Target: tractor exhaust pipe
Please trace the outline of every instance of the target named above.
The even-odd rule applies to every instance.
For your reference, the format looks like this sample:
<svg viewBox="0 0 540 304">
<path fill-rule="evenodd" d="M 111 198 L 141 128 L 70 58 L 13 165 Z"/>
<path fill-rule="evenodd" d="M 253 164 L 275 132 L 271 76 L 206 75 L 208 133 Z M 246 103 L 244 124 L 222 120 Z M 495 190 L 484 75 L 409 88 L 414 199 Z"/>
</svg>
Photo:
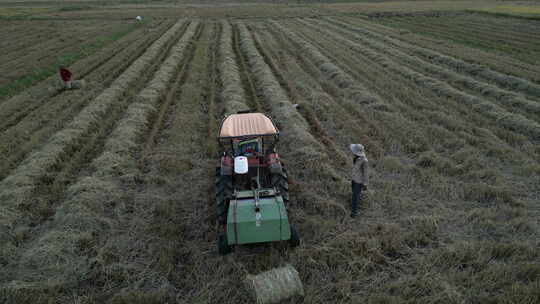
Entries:
<svg viewBox="0 0 540 304">
<path fill-rule="evenodd" d="M 291 265 L 286 265 L 285 267 L 273 269 L 256 275 L 248 275 L 246 278 L 245 283 L 255 300 L 257 304 L 265 304 L 278 303 L 294 296 L 304 296 L 304 289 L 298 271 Z"/>
</svg>

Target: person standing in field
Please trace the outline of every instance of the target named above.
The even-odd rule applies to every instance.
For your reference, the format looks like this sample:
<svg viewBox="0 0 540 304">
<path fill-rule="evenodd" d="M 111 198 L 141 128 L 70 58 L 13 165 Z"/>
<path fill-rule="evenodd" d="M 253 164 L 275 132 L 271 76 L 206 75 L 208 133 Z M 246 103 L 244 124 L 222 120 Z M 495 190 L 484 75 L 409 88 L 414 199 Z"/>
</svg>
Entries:
<svg viewBox="0 0 540 304">
<path fill-rule="evenodd" d="M 60 76 L 63 81 L 65 85 L 65 89 L 71 89 L 72 87 L 72 73 L 66 67 L 62 65 L 59 69 Z"/>
<path fill-rule="evenodd" d="M 369 181 L 368 172 L 368 160 L 365 154 L 364 146 L 360 144 L 351 144 L 350 149 L 354 156 L 353 159 L 353 165 L 351 177 L 352 181 L 352 192 L 351 213 L 351 217 L 356 217 L 358 212 L 359 203 L 361 202 L 362 198 L 362 191 L 367 190 L 367 186 Z"/>
</svg>

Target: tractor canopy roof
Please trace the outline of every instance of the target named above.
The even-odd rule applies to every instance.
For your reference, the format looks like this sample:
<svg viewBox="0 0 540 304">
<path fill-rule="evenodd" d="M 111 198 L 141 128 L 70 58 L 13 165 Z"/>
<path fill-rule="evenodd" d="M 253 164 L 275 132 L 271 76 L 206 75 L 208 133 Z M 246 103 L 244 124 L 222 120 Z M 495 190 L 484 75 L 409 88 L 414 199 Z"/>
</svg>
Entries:
<svg viewBox="0 0 540 304">
<path fill-rule="evenodd" d="M 260 113 L 246 113 L 242 114 L 233 114 L 226 117 L 222 122 L 219 137 L 220 139 L 228 138 L 258 136 L 265 136 L 278 135 L 279 132 L 272 120 L 264 114 Z"/>
</svg>

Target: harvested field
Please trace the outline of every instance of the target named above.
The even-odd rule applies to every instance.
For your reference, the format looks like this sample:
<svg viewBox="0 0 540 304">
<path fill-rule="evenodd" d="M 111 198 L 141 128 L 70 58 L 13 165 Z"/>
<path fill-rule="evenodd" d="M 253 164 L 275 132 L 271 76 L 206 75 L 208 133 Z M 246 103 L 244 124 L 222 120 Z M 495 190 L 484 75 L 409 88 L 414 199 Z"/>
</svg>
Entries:
<svg viewBox="0 0 540 304">
<path fill-rule="evenodd" d="M 465 14 L 442 16 L 411 16 L 403 15 L 394 17 L 376 18 L 377 22 L 397 28 L 406 30 L 440 40 L 451 41 L 455 43 L 515 58 L 537 66 L 540 59 L 540 20 L 514 19 L 510 21 L 505 17 L 498 17 L 465 13 Z"/>
<path fill-rule="evenodd" d="M 0 26 L 14 29 L 1 36 L 0 47 L 3 53 L 0 57 L 0 68 L 3 72 L 0 77 L 0 101 L 14 95 L 40 81 L 56 73 L 59 64 L 70 65 L 86 57 L 95 53 L 102 48 L 113 43 L 134 30 L 140 35 L 144 33 L 150 28 L 157 27 L 160 22 L 156 21 L 143 28 L 140 24 L 136 24 L 132 21 L 114 21 L 110 22 L 42 20 L 34 21 L 0 20 Z M 83 72 L 75 75 L 75 77 L 85 77 L 87 73 Z"/>
<path fill-rule="evenodd" d="M 105 88 L 139 56 L 143 53 L 146 48 L 170 26 L 172 22 L 165 22 L 147 35 L 141 36 L 138 30 L 118 42 L 114 47 L 108 47 L 93 56 L 89 57 L 74 65 L 73 69 L 80 71 L 88 85 L 88 89 L 83 91 L 50 91 L 50 82 L 47 81 L 7 100 L 0 105 L 1 112 L 0 117 L 0 122 L 1 137 L 4 144 L 0 148 L 0 177 L 4 177 L 16 166 L 20 163 L 29 152 L 43 144 L 52 134 L 60 129 L 72 119 L 76 114 Z M 17 152 L 12 151 L 16 147 Z"/>
<path fill-rule="evenodd" d="M 56 47 L 79 48 L 73 37 L 101 39 L 95 33 L 124 33 L 72 62 L 70 66 L 90 84 L 87 90 L 48 91 L 53 78 L 44 77 L 0 103 L 0 303 L 254 303 L 242 282 L 246 276 L 290 264 L 297 269 L 304 285 L 305 297 L 290 299 L 287 303 L 540 303 L 540 207 L 540 81 L 538 21 L 466 12 L 464 3 L 422 1 L 417 12 L 410 12 L 411 2 L 302 5 L 293 8 L 279 4 L 232 4 L 217 8 L 189 6 L 189 13 L 175 6 L 161 18 L 135 24 L 110 17 L 111 11 L 99 18 L 112 21 L 98 26 L 99 3 L 91 1 L 81 2 L 92 9 L 63 9 L 43 1 L 48 20 L 0 20 L 11 32 L 1 34 L 6 65 L 53 55 Z M 275 120 L 280 130 L 279 152 L 290 178 L 289 216 L 299 229 L 303 244 L 292 250 L 268 244 L 242 250 L 225 257 L 218 255 L 214 189 L 215 168 L 221 149 L 215 139 L 222 116 L 249 109 L 265 112 Z M 370 166 L 370 184 L 357 218 L 350 218 L 350 143 L 364 143 Z M 46 25 L 58 28 L 63 21 L 80 30 L 47 38 L 52 33 Z M 127 15 L 144 5 L 125 3 L 113 7 Z M 271 18 L 267 7 L 279 7 L 288 18 Z M 144 7 L 152 17 L 167 9 L 166 4 L 155 4 L 155 9 Z M 363 15 L 344 14 L 348 7 Z M 235 7 L 243 8 L 231 19 Z"/>
</svg>

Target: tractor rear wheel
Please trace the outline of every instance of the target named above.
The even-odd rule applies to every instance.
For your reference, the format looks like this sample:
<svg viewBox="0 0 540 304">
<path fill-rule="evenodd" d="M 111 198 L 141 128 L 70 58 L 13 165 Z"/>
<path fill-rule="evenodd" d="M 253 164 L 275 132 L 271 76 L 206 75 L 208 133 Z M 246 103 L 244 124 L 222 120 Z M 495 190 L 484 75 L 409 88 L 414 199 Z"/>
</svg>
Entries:
<svg viewBox="0 0 540 304">
<path fill-rule="evenodd" d="M 282 197 L 284 202 L 286 206 L 289 201 L 289 191 L 288 176 L 287 172 L 285 168 L 283 168 L 281 173 L 276 173 L 271 175 L 271 182 L 272 186 L 276 188 L 280 193 Z"/>
<path fill-rule="evenodd" d="M 218 237 L 218 251 L 220 255 L 226 255 L 232 252 L 232 249 L 228 242 L 227 238 L 225 234 L 220 234 Z"/>
<path fill-rule="evenodd" d="M 216 171 L 215 188 L 215 194 L 217 205 L 217 215 L 220 223 L 225 224 L 226 220 L 228 205 L 227 205 L 229 201 L 233 194 L 233 183 L 232 176 L 225 175 L 221 175 L 218 167 Z"/>
<path fill-rule="evenodd" d="M 292 248 L 296 247 L 300 245 L 300 239 L 298 231 L 295 226 L 291 224 L 290 226 L 290 230 L 291 236 L 289 240 L 289 243 Z"/>
</svg>

